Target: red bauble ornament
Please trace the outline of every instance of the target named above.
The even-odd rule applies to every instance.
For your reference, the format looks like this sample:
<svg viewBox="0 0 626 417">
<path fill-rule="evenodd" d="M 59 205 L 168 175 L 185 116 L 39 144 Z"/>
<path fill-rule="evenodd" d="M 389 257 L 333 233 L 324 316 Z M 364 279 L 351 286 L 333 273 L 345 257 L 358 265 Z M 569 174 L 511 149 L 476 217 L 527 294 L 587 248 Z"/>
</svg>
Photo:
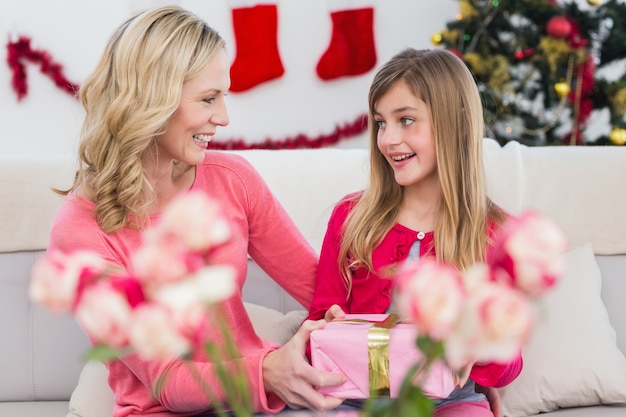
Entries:
<svg viewBox="0 0 626 417">
<path fill-rule="evenodd" d="M 514 53 L 515 58 L 519 60 L 520 60 L 524 59 L 533 55 L 535 51 L 534 48 L 529 48 L 525 49 L 517 49 Z"/>
<path fill-rule="evenodd" d="M 449 51 L 453 53 L 458 57 L 463 60 L 464 58 L 464 57 L 462 52 L 455 48 L 448 48 Z"/>
<path fill-rule="evenodd" d="M 570 34 L 572 30 L 572 25 L 570 21 L 566 17 L 560 16 L 553 16 L 548 22 L 546 26 L 546 32 L 551 36 L 555 38 L 567 38 Z"/>
</svg>

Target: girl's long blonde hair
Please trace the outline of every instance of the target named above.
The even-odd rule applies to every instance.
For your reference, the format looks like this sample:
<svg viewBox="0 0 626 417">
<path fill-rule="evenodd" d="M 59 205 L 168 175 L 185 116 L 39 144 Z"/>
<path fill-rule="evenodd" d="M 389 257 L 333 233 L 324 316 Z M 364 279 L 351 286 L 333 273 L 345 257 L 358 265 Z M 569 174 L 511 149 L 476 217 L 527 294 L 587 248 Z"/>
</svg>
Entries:
<svg viewBox="0 0 626 417">
<path fill-rule="evenodd" d="M 393 170 L 377 147 L 378 125 L 374 119 L 376 106 L 381 97 L 397 83 L 403 81 L 411 88 L 414 95 L 425 102 L 431 112 L 432 133 L 434 141 L 440 190 L 439 212 L 434 231 L 434 243 L 438 260 L 455 265 L 463 270 L 476 261 L 484 259 L 489 241 L 487 227 L 489 220 L 498 225 L 504 218 L 504 213 L 487 197 L 484 176 L 482 147 L 484 128 L 482 104 L 474 78 L 464 62 L 451 52 L 442 49 L 416 50 L 409 48 L 398 53 L 377 72 L 369 91 L 370 177 L 369 185 L 358 198 L 345 223 L 338 259 L 339 268 L 343 273 L 348 289 L 351 289 L 351 270 L 363 266 L 374 272 L 371 253 L 397 221 L 404 189 L 395 181 Z"/>
<path fill-rule="evenodd" d="M 146 209 L 155 197 L 142 166 L 142 155 L 165 130 L 168 121 L 179 105 L 183 83 L 200 73 L 220 49 L 224 48 L 224 41 L 219 34 L 193 13 L 175 6 L 168 6 L 139 13 L 122 24 L 112 35 L 96 68 L 80 88 L 80 98 L 86 112 L 79 148 L 79 168 L 73 186 L 62 193 L 66 194 L 80 186 L 96 200 L 95 216 L 101 228 L 107 233 L 115 231 L 127 225 L 139 227 L 146 216 Z"/>
</svg>

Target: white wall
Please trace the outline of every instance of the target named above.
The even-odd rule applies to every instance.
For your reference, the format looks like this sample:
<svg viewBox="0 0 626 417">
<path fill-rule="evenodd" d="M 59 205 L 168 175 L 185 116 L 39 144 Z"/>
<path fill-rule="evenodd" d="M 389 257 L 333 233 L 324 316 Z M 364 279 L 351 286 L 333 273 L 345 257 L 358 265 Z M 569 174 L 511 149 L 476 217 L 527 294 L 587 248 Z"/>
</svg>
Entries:
<svg viewBox="0 0 626 417">
<path fill-rule="evenodd" d="M 285 73 L 282 77 L 241 93 L 232 93 L 228 98 L 231 124 L 219 131 L 216 140 L 242 138 L 248 143 L 260 142 L 267 138 L 282 139 L 302 133 L 310 137 L 332 132 L 336 125 L 352 121 L 367 110 L 367 92 L 374 70 L 358 77 L 346 77 L 331 81 L 321 81 L 315 72 L 316 63 L 328 46 L 331 34 L 331 26 L 329 4 L 338 0 L 278 0 L 279 46 Z M 68 80 L 80 84 L 94 67 L 108 37 L 117 26 L 137 9 L 167 3 L 162 0 L 21 0 L 11 2 L 0 14 L 0 32 L 4 37 L 22 35 L 30 36 L 33 49 L 47 50 L 56 61 L 63 65 Z M 82 109 L 77 100 L 59 89 L 33 65 L 27 66 L 29 92 L 20 103 L 10 85 L 11 76 L 8 66 L 3 63 L 0 67 L 0 154 L 12 155 L 74 154 L 82 118 Z M 370 0 L 375 9 L 375 35 L 379 66 L 406 45 L 421 48 L 432 47 L 430 40 L 432 34 L 445 28 L 445 23 L 454 17 L 458 9 L 457 0 L 418 1 L 414 0 Z M 233 60 L 236 54 L 229 0 L 177 0 L 176 3 L 197 13 L 222 33 L 228 44 L 230 54 Z M 339 147 L 366 147 L 366 139 L 364 134 L 338 143 Z M 6 46 L 2 52 L 2 61 L 6 63 Z"/>
</svg>

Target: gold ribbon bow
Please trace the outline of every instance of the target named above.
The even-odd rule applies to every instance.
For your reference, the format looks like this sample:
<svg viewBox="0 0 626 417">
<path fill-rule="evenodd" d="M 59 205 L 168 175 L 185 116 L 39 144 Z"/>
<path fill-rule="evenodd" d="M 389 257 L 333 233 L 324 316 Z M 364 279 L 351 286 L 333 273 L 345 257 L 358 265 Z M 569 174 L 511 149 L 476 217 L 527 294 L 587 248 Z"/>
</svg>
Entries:
<svg viewBox="0 0 626 417">
<path fill-rule="evenodd" d="M 389 332 L 400 320 L 399 315 L 391 313 L 383 322 L 374 322 L 368 331 L 368 359 L 369 377 L 370 395 L 376 397 L 389 397 L 390 393 L 389 353 Z M 352 324 L 372 323 L 372 321 L 355 319 L 353 320 L 338 321 L 343 323 Z"/>
</svg>

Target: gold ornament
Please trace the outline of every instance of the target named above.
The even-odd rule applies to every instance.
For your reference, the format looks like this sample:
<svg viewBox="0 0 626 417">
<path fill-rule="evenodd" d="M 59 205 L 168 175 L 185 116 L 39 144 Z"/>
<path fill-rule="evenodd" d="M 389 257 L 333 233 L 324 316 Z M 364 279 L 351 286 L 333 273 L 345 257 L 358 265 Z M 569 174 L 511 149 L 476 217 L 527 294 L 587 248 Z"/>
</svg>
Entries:
<svg viewBox="0 0 626 417">
<path fill-rule="evenodd" d="M 613 111 L 617 117 L 626 117 L 626 87 L 625 87 L 618 90 L 615 94 L 610 100 L 613 106 Z"/>
<path fill-rule="evenodd" d="M 473 18 L 477 18 L 480 16 L 480 12 L 477 9 L 473 4 L 475 2 L 468 0 L 461 0 L 459 3 L 459 12 L 456 16 L 457 20 L 462 20 L 466 17 L 469 21 Z"/>
<path fill-rule="evenodd" d="M 620 128 L 614 128 L 610 133 L 609 138 L 611 142 L 615 145 L 626 145 L 626 129 Z"/>
<path fill-rule="evenodd" d="M 566 96 L 570 93 L 570 87 L 568 83 L 564 82 L 559 82 L 554 85 L 554 89 L 557 94 L 560 98 L 562 98 Z"/>
<path fill-rule="evenodd" d="M 602 4 L 602 0 L 587 0 L 587 3 L 592 6 L 596 6 L 596 7 L 601 5 Z"/>
<path fill-rule="evenodd" d="M 431 37 L 431 42 L 435 45 L 439 45 L 441 44 L 443 40 L 443 35 L 439 32 L 436 33 L 434 33 Z"/>
</svg>

